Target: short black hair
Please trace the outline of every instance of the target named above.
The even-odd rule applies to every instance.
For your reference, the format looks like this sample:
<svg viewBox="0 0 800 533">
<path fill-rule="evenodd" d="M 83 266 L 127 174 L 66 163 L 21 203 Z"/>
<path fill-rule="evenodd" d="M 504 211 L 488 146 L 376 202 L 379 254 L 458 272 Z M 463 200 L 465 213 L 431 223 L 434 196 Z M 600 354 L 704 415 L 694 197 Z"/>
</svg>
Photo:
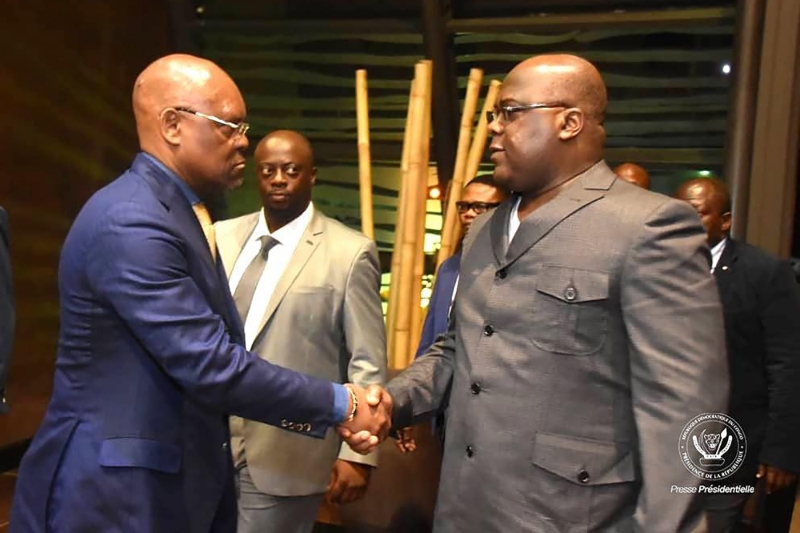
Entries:
<svg viewBox="0 0 800 533">
<path fill-rule="evenodd" d="M 465 190 L 468 187 L 473 184 L 482 184 L 496 188 L 507 193 L 509 192 L 506 188 L 498 184 L 494 179 L 493 174 L 486 173 L 484 174 L 480 174 L 471 179 L 464 187 Z"/>
</svg>

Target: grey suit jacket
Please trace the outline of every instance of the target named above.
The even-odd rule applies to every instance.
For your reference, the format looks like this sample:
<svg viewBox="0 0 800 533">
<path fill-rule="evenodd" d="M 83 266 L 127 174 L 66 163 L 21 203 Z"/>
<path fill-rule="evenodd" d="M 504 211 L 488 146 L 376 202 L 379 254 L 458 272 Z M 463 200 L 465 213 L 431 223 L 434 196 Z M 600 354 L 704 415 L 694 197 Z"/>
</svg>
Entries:
<svg viewBox="0 0 800 533">
<path fill-rule="evenodd" d="M 380 296 L 380 270 L 375 242 L 316 211 L 313 216 L 271 298 L 258 335 L 251 350 L 273 363 L 327 380 L 365 385 L 384 382 L 386 370 L 386 343 Z M 364 457 L 354 452 L 331 431 L 322 442 L 257 422 L 233 417 L 232 426 L 240 424 L 244 435 L 244 449 L 249 472 L 257 488 L 264 493 L 279 496 L 299 496 L 324 492 L 329 481 L 331 468 L 337 458 L 375 465 L 378 458 L 374 455 Z M 216 223 L 217 244 L 226 272 L 229 277 L 239 254 L 256 225 L 260 212 Z M 233 441 L 233 449 L 242 443 Z"/>
<path fill-rule="evenodd" d="M 722 316 L 702 227 L 692 207 L 617 179 L 604 162 L 597 163 L 548 204 L 524 220 L 510 245 L 506 233 L 514 198 L 473 223 L 464 250 L 451 329 L 422 357 L 387 386 L 396 403 L 394 424 L 399 428 L 441 410 L 447 387 L 451 384 L 444 456 L 434 529 L 438 533 L 634 531 L 664 533 L 702 528 L 702 516 L 692 495 L 670 494 L 671 486 L 695 486 L 700 482 L 683 467 L 678 451 L 679 432 L 695 414 L 725 410 L 728 388 Z"/>
</svg>

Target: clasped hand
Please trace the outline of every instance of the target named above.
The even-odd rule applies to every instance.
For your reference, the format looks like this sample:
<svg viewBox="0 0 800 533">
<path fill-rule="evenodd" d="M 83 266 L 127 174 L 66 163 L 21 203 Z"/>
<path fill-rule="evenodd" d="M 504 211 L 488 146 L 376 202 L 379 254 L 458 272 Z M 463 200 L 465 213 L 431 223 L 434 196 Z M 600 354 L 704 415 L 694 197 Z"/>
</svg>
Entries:
<svg viewBox="0 0 800 533">
<path fill-rule="evenodd" d="M 391 396 L 381 387 L 377 385 L 371 385 L 366 389 L 350 384 L 346 384 L 356 395 L 358 405 L 354 420 L 337 425 L 337 432 L 345 440 L 352 450 L 362 454 L 368 454 L 375 450 L 380 443 L 385 440 L 391 428 L 391 423 L 393 404 Z"/>
</svg>

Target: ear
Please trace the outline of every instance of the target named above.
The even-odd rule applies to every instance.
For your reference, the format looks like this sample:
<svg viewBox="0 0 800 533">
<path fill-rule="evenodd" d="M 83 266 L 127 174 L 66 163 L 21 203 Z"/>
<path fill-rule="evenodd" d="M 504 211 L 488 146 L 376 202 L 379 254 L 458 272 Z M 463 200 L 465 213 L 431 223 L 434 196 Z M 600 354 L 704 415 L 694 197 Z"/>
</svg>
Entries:
<svg viewBox="0 0 800 533">
<path fill-rule="evenodd" d="M 180 136 L 181 132 L 179 112 L 173 108 L 166 108 L 159 114 L 158 119 L 159 130 L 162 137 L 167 143 L 174 146 L 178 146 L 181 142 Z"/>
<path fill-rule="evenodd" d="M 577 137 L 581 132 L 585 123 L 585 117 L 583 111 L 578 108 L 569 108 L 559 114 L 559 140 L 568 140 Z"/>
<path fill-rule="evenodd" d="M 311 184 L 314 185 L 315 185 L 316 181 L 316 175 L 317 169 L 316 167 L 312 167 L 310 175 L 311 175 Z"/>
<path fill-rule="evenodd" d="M 732 216 L 731 212 L 727 212 L 722 214 L 721 219 L 722 223 L 721 224 L 721 228 L 723 232 L 727 234 L 731 228 L 731 224 Z"/>
</svg>

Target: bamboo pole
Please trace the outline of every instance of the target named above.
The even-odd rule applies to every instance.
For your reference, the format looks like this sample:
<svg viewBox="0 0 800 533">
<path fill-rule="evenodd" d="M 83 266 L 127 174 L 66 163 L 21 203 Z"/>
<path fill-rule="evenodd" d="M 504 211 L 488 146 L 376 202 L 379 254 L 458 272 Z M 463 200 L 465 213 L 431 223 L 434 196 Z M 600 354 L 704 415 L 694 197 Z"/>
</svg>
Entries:
<svg viewBox="0 0 800 533">
<path fill-rule="evenodd" d="M 501 82 L 497 80 L 492 80 L 489 87 L 487 94 L 467 159 L 465 171 L 465 182 L 467 182 L 475 177 L 483 157 L 488 135 L 488 123 L 486 115 L 488 111 L 493 110 L 501 86 Z M 463 228 L 460 223 L 455 223 L 449 229 L 450 234 L 449 237 L 451 243 L 457 243 L 461 240 Z"/>
<path fill-rule="evenodd" d="M 421 301 L 422 279 L 424 273 L 425 261 L 424 246 L 426 230 L 428 187 L 431 173 L 434 169 L 430 165 L 430 144 L 432 124 L 431 108 L 432 104 L 432 95 L 433 65 L 431 60 L 422 60 L 428 70 L 428 85 L 425 93 L 424 114 L 423 124 L 424 132 L 421 138 L 422 148 L 422 159 L 420 163 L 420 174 L 418 178 L 417 199 L 419 213 L 415 221 L 417 226 L 415 238 L 416 242 L 414 253 L 414 266 L 413 271 L 410 334 L 411 349 L 407 353 L 406 366 L 412 362 L 421 334 L 422 314 Z"/>
<path fill-rule="evenodd" d="M 427 170 L 427 164 L 423 168 L 425 119 L 425 94 L 429 86 L 430 66 L 420 61 L 415 67 L 415 80 L 412 99 L 412 117 L 407 179 L 403 184 L 409 191 L 408 203 L 403 228 L 399 264 L 399 279 L 396 296 L 397 302 L 393 352 L 395 362 L 401 364 L 399 368 L 403 368 L 409 357 L 414 283 L 413 276 L 415 250 L 417 246 L 417 220 L 422 217 L 419 208 L 419 202 L 414 201 L 418 188 L 426 181 L 422 177 Z"/>
<path fill-rule="evenodd" d="M 415 80 L 410 83 L 409 98 L 401 160 L 397 213 L 397 217 L 395 225 L 395 236 L 391 263 L 390 288 L 388 304 L 386 329 L 387 333 L 387 349 L 390 367 L 399 368 L 395 357 L 394 344 L 397 316 L 398 292 L 402 236 L 405 219 L 406 206 L 409 192 L 405 184 L 407 180 L 408 162 L 410 147 L 411 128 L 413 108 L 412 103 Z"/>
<path fill-rule="evenodd" d="M 460 198 L 463 185 L 467 158 L 469 150 L 476 109 L 484 72 L 480 69 L 471 69 L 468 80 L 465 100 L 461 120 L 454 171 L 450 181 L 441 233 L 441 246 L 437 256 L 436 268 L 453 253 L 454 245 L 451 239 L 451 232 L 446 230 L 459 222 L 455 205 Z"/>
<path fill-rule="evenodd" d="M 358 147 L 360 204 L 362 232 L 369 238 L 374 240 L 373 204 L 370 143 L 369 134 L 369 120 L 367 74 L 366 70 L 360 68 L 356 73 L 356 104 Z"/>
</svg>

